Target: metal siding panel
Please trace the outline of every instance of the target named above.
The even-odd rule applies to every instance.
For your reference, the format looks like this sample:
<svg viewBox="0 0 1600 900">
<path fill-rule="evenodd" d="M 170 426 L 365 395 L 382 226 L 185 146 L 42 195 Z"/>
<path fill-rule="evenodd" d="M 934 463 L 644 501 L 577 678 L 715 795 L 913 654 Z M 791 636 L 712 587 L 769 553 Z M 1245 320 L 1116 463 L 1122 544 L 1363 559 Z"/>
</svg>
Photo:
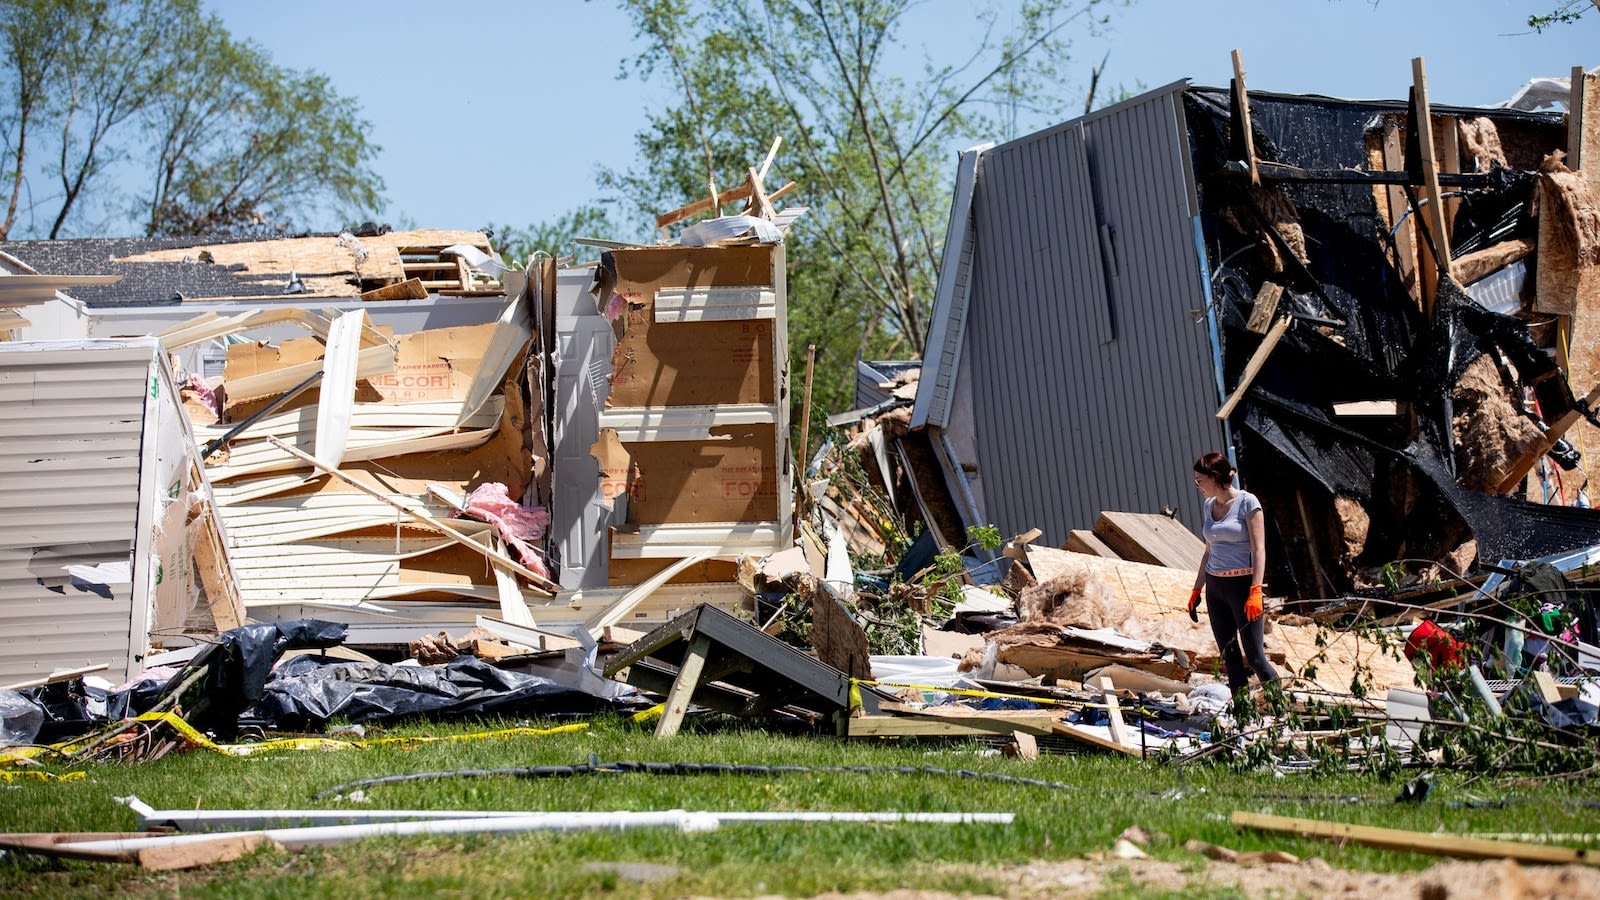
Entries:
<svg viewBox="0 0 1600 900">
<path fill-rule="evenodd" d="M 1056 543 L 1073 527 L 1090 527 L 1101 508 L 1155 512 L 1163 503 L 1176 503 L 1192 526 L 1198 523 L 1198 502 L 1187 477 L 1191 455 L 1216 444 L 1221 431 L 1211 420 L 1206 336 L 1189 325 L 1188 309 L 1204 307 L 1191 236 L 1183 153 L 1187 137 L 1176 133 L 1175 93 L 1168 91 L 1089 119 L 1087 129 L 1061 126 L 990 151 L 983 159 L 973 207 L 977 241 L 969 332 L 973 382 L 982 393 L 973 415 L 989 516 L 1005 531 L 1039 527 Z M 1112 291 L 1098 237 L 1101 222 L 1115 227 L 1116 284 Z M 1096 309 L 1110 293 L 1117 339 L 1100 345 Z"/>
<path fill-rule="evenodd" d="M 106 677 L 116 682 L 127 677 L 132 606 L 130 585 L 113 585 L 110 600 L 71 584 L 65 565 L 129 561 L 135 536 L 144 405 L 154 345 L 0 350 L 0 373 L 13 384 L 0 398 L 0 684 L 63 668 L 107 662 Z"/>
</svg>

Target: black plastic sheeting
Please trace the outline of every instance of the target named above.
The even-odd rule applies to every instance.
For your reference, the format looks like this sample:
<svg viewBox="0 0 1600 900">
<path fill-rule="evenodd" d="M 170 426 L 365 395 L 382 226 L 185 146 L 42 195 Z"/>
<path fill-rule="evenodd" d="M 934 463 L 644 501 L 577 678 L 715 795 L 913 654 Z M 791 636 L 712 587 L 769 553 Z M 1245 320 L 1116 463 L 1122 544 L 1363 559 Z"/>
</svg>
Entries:
<svg viewBox="0 0 1600 900">
<path fill-rule="evenodd" d="M 194 698 L 186 703 L 184 713 L 186 720 L 197 729 L 214 733 L 226 741 L 236 737 L 239 715 L 261 698 L 274 664 L 285 651 L 295 649 L 322 649 L 343 644 L 347 630 L 347 625 L 311 619 L 285 622 L 247 625 L 224 632 L 215 643 L 205 647 L 162 689 L 161 700 L 173 693 L 196 672 L 206 670 L 199 689 L 185 695 Z"/>
<path fill-rule="evenodd" d="M 1307 504 L 1309 522 L 1330 521 L 1336 494 L 1359 501 L 1371 517 L 1360 565 L 1378 565 L 1401 557 L 1438 559 L 1472 537 L 1482 562 L 1528 559 L 1600 544 L 1600 513 L 1588 509 L 1541 505 L 1462 488 L 1456 481 L 1451 389 L 1468 365 L 1485 352 L 1509 359 L 1525 383 L 1536 383 L 1541 409 L 1549 419 L 1572 407 L 1571 388 L 1519 319 L 1486 311 L 1449 281 L 1441 284 L 1432 322 L 1417 309 L 1392 262 L 1392 237 L 1369 183 L 1283 182 L 1269 186 L 1293 203 L 1310 262 L 1287 261 L 1283 272 L 1269 272 L 1267 256 L 1257 249 L 1268 227 L 1262 193 L 1223 166 L 1238 157 L 1231 133 L 1227 92 L 1194 89 L 1184 99 L 1211 261 L 1226 384 L 1234 384 L 1261 339 L 1245 330 L 1257 286 L 1270 279 L 1286 284 L 1279 309 L 1325 322 L 1297 321 L 1274 350 L 1234 415 L 1236 448 L 1245 485 L 1264 497 L 1281 532 L 1302 533 L 1298 504 Z M 1367 133 L 1386 115 L 1404 114 L 1405 105 L 1251 94 L 1254 141 L 1259 158 L 1309 169 L 1369 169 Z M 1471 249 L 1514 236 L 1532 236 L 1535 222 L 1528 214 L 1534 181 L 1528 173 L 1496 169 L 1488 187 L 1467 192 L 1454 219 L 1455 247 Z M 1335 402 L 1391 398 L 1410 404 L 1418 419 L 1335 419 Z M 1564 141 L 1558 117 L 1494 111 L 1495 120 L 1554 148 Z M 1304 597 L 1315 589 L 1304 554 L 1271 575 L 1280 588 Z"/>
<path fill-rule="evenodd" d="M 608 703 L 543 677 L 501 669 L 470 656 L 461 656 L 443 666 L 400 666 L 377 663 L 343 662 L 324 663 L 307 655 L 284 662 L 265 685 L 256 706 L 247 716 L 267 727 L 292 731 L 318 729 L 334 717 L 354 723 L 386 722 L 409 717 L 451 717 L 523 714 L 588 713 L 613 708 Z"/>
</svg>

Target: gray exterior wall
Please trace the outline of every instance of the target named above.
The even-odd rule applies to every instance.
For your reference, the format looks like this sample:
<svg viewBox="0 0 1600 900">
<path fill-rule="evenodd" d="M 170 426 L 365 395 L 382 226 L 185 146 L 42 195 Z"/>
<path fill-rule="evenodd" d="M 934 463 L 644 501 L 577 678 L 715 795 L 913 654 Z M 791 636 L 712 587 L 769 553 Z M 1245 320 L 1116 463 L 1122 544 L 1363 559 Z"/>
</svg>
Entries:
<svg viewBox="0 0 1600 900">
<path fill-rule="evenodd" d="M 1176 506 L 1180 521 L 1198 531 L 1201 505 L 1191 477 L 1192 462 L 1202 451 L 1224 448 L 1207 322 L 1206 276 L 1195 245 L 1196 213 L 1179 83 L 989 150 L 980 157 L 972 214 L 975 244 L 962 364 L 970 371 L 971 422 L 950 422 L 951 433 L 971 430 L 987 516 L 1006 534 L 1041 527 L 1044 541 L 1059 547 L 1071 529 L 1090 528 L 1102 509 L 1154 513 Z"/>
</svg>

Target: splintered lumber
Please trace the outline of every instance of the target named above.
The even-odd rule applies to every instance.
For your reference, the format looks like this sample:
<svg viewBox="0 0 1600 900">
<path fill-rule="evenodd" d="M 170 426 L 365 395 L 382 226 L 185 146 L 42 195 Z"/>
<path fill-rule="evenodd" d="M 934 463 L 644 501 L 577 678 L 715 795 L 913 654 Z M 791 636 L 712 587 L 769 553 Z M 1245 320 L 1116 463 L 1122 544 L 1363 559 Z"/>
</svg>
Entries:
<svg viewBox="0 0 1600 900">
<path fill-rule="evenodd" d="M 1205 551 L 1205 543 L 1176 520 L 1164 515 L 1108 511 L 1102 511 L 1094 526 L 1093 535 L 1113 552 L 1109 554 L 1095 554 L 1194 572 L 1198 570 Z"/>
<path fill-rule="evenodd" d="M 1416 133 L 1421 157 L 1419 161 L 1423 178 L 1427 204 L 1423 211 L 1427 221 L 1429 242 L 1424 249 L 1433 260 L 1441 277 L 1454 278 L 1448 232 L 1434 144 L 1431 111 L 1428 97 L 1424 61 L 1421 56 L 1412 59 L 1415 120 L 1408 124 Z M 1425 312 L 1431 316 L 1434 298 L 1430 295 L 1425 298 Z"/>
<path fill-rule="evenodd" d="M 1070 531 L 1063 548 L 1068 551 L 1087 554 L 1112 559 L 1120 559 L 1119 554 L 1098 537 L 1093 531 L 1079 529 L 1075 529 Z"/>
<path fill-rule="evenodd" d="M 359 296 L 362 301 L 382 301 L 428 299 L 429 293 L 418 276 L 410 278 L 363 292 Z"/>
<path fill-rule="evenodd" d="M 1241 139 L 1245 150 L 1247 163 L 1252 185 L 1260 186 L 1260 177 L 1254 145 L 1249 105 L 1241 52 L 1235 48 L 1231 54 L 1232 65 L 1234 74 L 1233 99 L 1239 110 L 1243 133 Z"/>
<path fill-rule="evenodd" d="M 116 832 L 112 833 L 0 833 L 0 848 L 52 857 L 104 862 L 132 863 L 150 871 L 170 871 L 233 861 L 261 847 L 276 844 L 270 837 L 259 832 L 243 834 L 223 834 L 194 838 L 168 846 L 125 848 L 106 848 L 95 845 L 104 842 L 151 837 L 168 837 L 163 832 Z"/>
<path fill-rule="evenodd" d="M 672 211 L 658 215 L 656 219 L 656 228 L 663 228 L 682 220 L 709 211 L 714 207 L 710 198 L 704 198 Z M 715 205 L 719 207 L 736 201 L 751 199 L 753 184 L 747 180 L 744 184 L 718 194 Z M 771 201 L 795 188 L 795 182 L 789 182 L 777 190 L 767 195 L 766 200 Z"/>
<path fill-rule="evenodd" d="M 1577 424 L 1582 414 L 1576 407 L 1562 414 L 1551 423 L 1538 442 L 1529 447 L 1508 470 L 1498 487 L 1498 493 L 1505 494 L 1515 490 L 1525 476 L 1570 428 Z M 1592 408 L 1600 399 L 1600 385 L 1596 385 L 1582 401 L 1582 406 Z"/>
<path fill-rule="evenodd" d="M 267 437 L 268 442 L 298 459 L 375 498 L 455 542 L 482 555 L 492 564 L 509 570 L 528 579 L 534 592 L 546 597 L 553 597 L 560 587 L 538 573 L 476 541 L 422 510 L 410 508 L 371 488 L 359 481 L 274 437 Z"/>
<path fill-rule="evenodd" d="M 1351 842 L 1381 848 L 1460 858 L 1503 859 L 1540 863 L 1600 865 L 1600 855 L 1592 851 L 1397 829 L 1234 811 L 1230 820 L 1237 826 L 1273 832 Z"/>
<path fill-rule="evenodd" d="M 1216 414 L 1216 418 L 1226 420 L 1243 397 L 1276 345 L 1286 332 L 1291 322 L 1290 317 L 1286 315 L 1278 318 L 1269 330 L 1247 363 L 1244 371 L 1236 387 Z"/>
<path fill-rule="evenodd" d="M 1271 281 L 1266 281 L 1260 287 L 1254 301 L 1251 314 L 1246 326 L 1248 331 L 1259 334 L 1267 333 L 1277 311 L 1278 304 L 1283 291 L 1282 285 Z"/>
</svg>

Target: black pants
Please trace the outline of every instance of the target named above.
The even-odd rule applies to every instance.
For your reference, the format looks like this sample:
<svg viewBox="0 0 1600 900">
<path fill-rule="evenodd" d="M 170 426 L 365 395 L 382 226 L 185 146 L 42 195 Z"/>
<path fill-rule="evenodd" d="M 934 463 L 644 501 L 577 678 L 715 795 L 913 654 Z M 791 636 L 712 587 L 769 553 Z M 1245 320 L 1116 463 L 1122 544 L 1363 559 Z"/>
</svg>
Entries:
<svg viewBox="0 0 1600 900">
<path fill-rule="evenodd" d="M 1219 576 L 1206 574 L 1206 593 L 1207 611 L 1214 637 L 1222 653 L 1230 689 L 1236 692 L 1247 686 L 1252 670 L 1263 684 L 1278 680 L 1278 674 L 1268 659 L 1264 647 L 1264 617 L 1248 622 L 1244 608 L 1251 585 L 1251 576 Z"/>
</svg>

